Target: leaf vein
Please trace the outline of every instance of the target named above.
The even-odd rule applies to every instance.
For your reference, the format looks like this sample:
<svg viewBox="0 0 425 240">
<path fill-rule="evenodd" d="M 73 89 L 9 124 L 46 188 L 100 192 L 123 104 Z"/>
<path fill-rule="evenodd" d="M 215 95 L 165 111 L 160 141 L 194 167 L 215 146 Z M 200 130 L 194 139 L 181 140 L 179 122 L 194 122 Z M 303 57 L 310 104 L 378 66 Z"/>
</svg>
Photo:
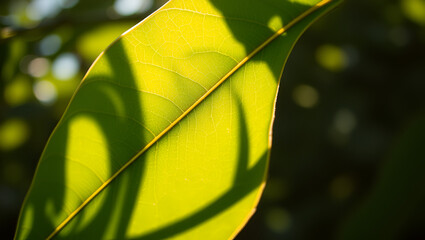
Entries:
<svg viewBox="0 0 425 240">
<path fill-rule="evenodd" d="M 119 169 L 103 184 L 97 189 L 75 210 L 46 238 L 50 239 L 53 237 L 76 215 L 94 198 L 103 190 L 115 179 L 129 166 L 135 161 L 162 137 L 167 133 L 174 127 L 184 118 L 208 96 L 214 91 L 227 79 L 249 60 L 271 42 L 279 36 L 285 32 L 291 27 L 306 17 L 313 12 L 325 5 L 331 2 L 333 0 L 322 0 L 315 5 L 311 7 L 301 14 L 292 20 L 286 25 L 277 31 L 249 54 L 225 75 L 200 98 L 192 105 L 185 111 L 181 115 L 160 133 L 155 137 L 134 156 L 128 161 Z M 156 12 L 158 13 L 165 10 L 161 9 Z"/>
<path fill-rule="evenodd" d="M 104 80 L 93 80 L 89 82 L 86 82 L 80 89 L 87 85 L 94 83 L 98 83 L 99 82 L 112 84 L 120 87 L 123 88 L 129 89 L 140 93 L 144 93 L 154 95 L 159 97 L 171 103 L 182 112 L 184 112 L 182 108 L 175 103 L 170 99 L 157 93 L 155 93 L 143 90 L 128 86 L 123 85 L 116 82 Z"/>
</svg>

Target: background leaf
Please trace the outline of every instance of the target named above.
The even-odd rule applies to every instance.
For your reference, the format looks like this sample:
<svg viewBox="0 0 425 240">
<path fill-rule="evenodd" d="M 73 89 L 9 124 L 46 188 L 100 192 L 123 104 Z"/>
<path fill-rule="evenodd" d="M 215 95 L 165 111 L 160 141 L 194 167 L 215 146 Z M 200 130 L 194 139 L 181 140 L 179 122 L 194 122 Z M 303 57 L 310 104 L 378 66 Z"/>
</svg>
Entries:
<svg viewBox="0 0 425 240">
<path fill-rule="evenodd" d="M 317 17 L 333 6 L 336 2 L 319 7 L 316 12 L 305 14 L 319 1 L 277 1 L 236 3 L 223 1 L 189 3 L 185 1 L 173 0 L 120 38 L 97 59 L 77 91 L 45 148 L 23 210 L 17 232 L 18 239 L 51 237 L 57 234 L 62 238 L 148 238 L 159 239 L 173 237 L 185 239 L 204 237 L 218 239 L 234 236 L 252 214 L 263 187 L 270 146 L 270 132 L 276 92 L 283 66 L 294 43 L 305 28 Z M 266 41 L 285 25 L 291 28 L 271 42 Z M 236 67 L 237 71 L 225 81 L 223 77 Z M 239 64 L 248 56 L 250 60 L 240 68 Z M 257 54 L 250 58 L 259 46 L 263 46 Z"/>
<path fill-rule="evenodd" d="M 400 135 L 400 139 L 395 143 L 386 165 L 382 168 L 379 176 L 379 180 L 375 185 L 371 195 L 355 210 L 347 220 L 340 235 L 340 239 L 356 239 L 370 237 L 377 239 L 395 239 L 398 234 L 405 226 L 406 219 L 413 218 L 416 220 L 416 226 L 419 227 L 423 221 L 420 215 L 415 211 L 425 198 L 425 189 L 416 185 L 425 182 L 425 178 L 423 174 L 425 153 L 423 149 L 423 143 L 425 139 L 425 118 L 422 116 L 417 116 L 411 123 L 407 124 L 406 128 Z"/>
</svg>

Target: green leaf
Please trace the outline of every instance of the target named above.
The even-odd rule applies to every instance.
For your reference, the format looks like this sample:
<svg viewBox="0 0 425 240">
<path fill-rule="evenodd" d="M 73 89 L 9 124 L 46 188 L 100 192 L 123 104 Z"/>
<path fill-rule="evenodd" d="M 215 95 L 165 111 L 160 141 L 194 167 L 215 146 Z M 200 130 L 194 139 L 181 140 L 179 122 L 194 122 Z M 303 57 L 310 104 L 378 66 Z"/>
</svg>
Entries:
<svg viewBox="0 0 425 240">
<path fill-rule="evenodd" d="M 23 207 L 17 230 L 16 239 L 42 239 L 55 237 L 66 239 L 160 239 L 168 238 L 189 239 L 222 239 L 234 237 L 254 212 L 264 186 L 271 143 L 271 132 L 276 94 L 283 67 L 291 48 L 305 28 L 319 16 L 334 7 L 337 2 L 310 0 L 285 1 L 281 0 L 243 1 L 170 0 L 167 4 L 119 38 L 96 60 L 76 92 L 63 116 L 50 138 L 42 155 L 31 187 Z"/>
</svg>

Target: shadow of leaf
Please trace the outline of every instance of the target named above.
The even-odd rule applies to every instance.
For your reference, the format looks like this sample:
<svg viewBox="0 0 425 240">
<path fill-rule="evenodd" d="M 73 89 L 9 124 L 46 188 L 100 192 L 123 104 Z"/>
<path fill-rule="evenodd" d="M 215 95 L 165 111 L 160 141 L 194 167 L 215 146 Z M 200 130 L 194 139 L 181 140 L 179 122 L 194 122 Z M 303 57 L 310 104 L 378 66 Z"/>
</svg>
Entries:
<svg viewBox="0 0 425 240">
<path fill-rule="evenodd" d="M 210 2 L 222 13 L 227 24 L 233 35 L 244 47 L 246 52 L 249 53 L 262 44 L 267 38 L 271 37 L 274 33 L 311 7 L 311 5 L 302 4 L 302 3 L 289 0 L 264 0 L 260 1 L 252 0 L 244 1 L 243 4 L 236 4 L 232 1 L 224 0 L 215 0 Z M 270 58 L 257 60 L 268 64 L 277 82 L 281 75 L 283 66 L 293 46 L 298 38 L 300 33 L 288 34 L 285 33 L 273 41 L 278 42 L 278 44 L 272 43 L 275 50 L 275 58 Z M 288 32 L 292 31 L 290 28 Z M 275 45 L 281 45 L 278 47 Z"/>
<path fill-rule="evenodd" d="M 134 92 L 123 95 L 122 90 L 114 85 L 108 85 L 108 81 L 113 83 L 113 79 L 127 79 L 128 88 L 135 87 L 135 79 L 128 65 L 128 60 L 122 45 L 118 42 L 104 55 L 110 63 L 111 74 L 89 76 L 82 85 L 73 104 L 69 108 L 59 124 L 47 146 L 37 171 L 37 175 L 44 176 L 41 180 L 34 181 L 31 192 L 37 192 L 39 197 L 35 198 L 29 196 L 28 208 L 32 208 L 34 212 L 34 219 L 28 235 L 24 233 L 30 239 L 39 239 L 44 238 L 51 233 L 46 230 L 55 228 L 48 215 L 62 211 L 69 212 L 63 208 L 67 183 L 65 179 L 68 174 L 73 174 L 77 177 L 77 173 L 67 172 L 65 161 L 71 154 L 68 144 L 70 137 L 76 137 L 68 134 L 75 119 L 83 118 L 92 120 L 100 130 L 104 138 L 105 147 L 108 151 L 109 172 L 113 173 L 123 164 L 123 160 L 131 158 L 139 150 L 123 147 L 124 151 L 117 152 L 117 144 L 127 138 L 130 131 L 134 131 L 128 123 L 128 119 L 120 117 L 126 115 L 137 116 L 137 121 L 143 121 L 143 116 L 140 105 L 140 100 Z M 83 209 L 68 225 L 66 231 L 61 232 L 61 237 L 71 237 L 81 235 L 99 237 L 99 233 L 107 234 L 114 221 L 115 225 L 112 235 L 117 239 L 123 239 L 132 213 L 144 168 L 143 161 L 139 162 L 137 171 L 130 171 L 121 177 L 119 185 L 112 185 L 105 192 L 104 201 L 97 209 L 97 214 L 88 217 L 92 219 L 88 222 L 83 220 L 88 216 Z M 139 135 L 130 139 L 136 144 L 144 145 L 144 135 Z M 46 164 L 47 158 L 53 159 Z M 55 212 L 52 212 L 51 205 L 53 205 Z M 41 231 L 44 228 L 46 232 Z"/>
<path fill-rule="evenodd" d="M 248 131 L 242 106 L 238 100 L 238 113 L 240 129 L 239 130 L 239 152 L 237 168 L 232 188 L 212 202 L 200 210 L 186 217 L 152 232 L 146 234 L 133 239 L 163 239 L 172 237 L 176 235 L 199 225 L 213 217 L 221 213 L 235 204 L 261 185 L 264 181 L 264 176 L 267 164 L 268 152 L 263 153 L 260 159 L 256 160 L 256 164 L 252 167 L 248 169 L 249 150 Z"/>
<path fill-rule="evenodd" d="M 28 239 L 42 239 L 47 237 L 39 230 L 45 228 L 54 229 L 54 226 L 46 212 L 49 210 L 55 213 L 59 213 L 62 209 L 64 198 L 64 191 L 63 187 L 65 183 L 65 180 L 63 156 L 57 156 L 51 156 L 60 160 L 54 161 L 50 168 L 44 168 L 41 162 L 38 168 L 37 174 L 50 176 L 50 177 L 55 179 L 55 183 L 53 186 L 48 180 L 34 182 L 31 188 L 39 193 L 39 197 L 33 201 L 29 201 L 26 207 L 23 211 L 27 211 L 32 212 L 35 217 L 30 224 L 32 224 L 31 228 L 24 229 L 24 232 L 19 233 L 22 235 L 26 235 Z M 53 136 L 50 141 L 55 142 L 54 147 L 60 152 L 66 153 L 66 148 L 68 132 L 66 128 L 61 131 L 62 133 L 56 136 Z"/>
<path fill-rule="evenodd" d="M 139 127 L 129 123 L 134 121 L 123 116 L 133 116 L 136 121 L 143 122 L 143 113 L 141 110 L 141 103 L 137 93 L 132 88 L 136 89 L 135 78 L 129 66 L 129 60 L 123 47 L 120 41 L 117 41 L 104 55 L 108 61 L 112 72 L 109 76 L 97 75 L 88 77 L 85 81 L 86 84 L 96 83 L 87 90 L 88 94 L 86 98 L 80 96 L 81 103 L 75 105 L 89 109 L 80 114 L 87 115 L 95 120 L 100 127 L 107 143 L 108 148 L 110 152 L 109 166 L 111 174 L 115 173 L 125 162 L 124 161 L 136 154 L 139 149 L 133 149 L 129 146 L 126 152 L 125 139 L 130 138 L 135 145 L 145 145 L 145 136 L 141 135 L 137 136 L 129 135 L 133 131 Z M 75 232 L 69 235 L 99 237 L 99 233 L 103 233 L 103 238 L 125 239 L 124 238 L 133 211 L 145 166 L 144 161 L 140 161 L 137 165 L 137 171 L 128 171 L 120 176 L 111 184 L 104 190 L 102 206 L 98 208 L 97 213 L 87 224 L 82 224 L 85 213 L 83 210 L 73 221 L 80 223 L 75 226 Z M 126 84 L 126 88 L 121 88 L 114 84 L 110 84 L 119 79 Z M 113 108 L 109 115 L 99 114 L 99 112 L 105 111 L 109 108 Z M 105 110 L 98 110 L 101 105 L 105 106 Z M 88 106 L 95 101 L 94 106 Z M 123 146 L 117 147 L 120 143 Z M 106 120 L 110 117 L 110 121 Z"/>
</svg>

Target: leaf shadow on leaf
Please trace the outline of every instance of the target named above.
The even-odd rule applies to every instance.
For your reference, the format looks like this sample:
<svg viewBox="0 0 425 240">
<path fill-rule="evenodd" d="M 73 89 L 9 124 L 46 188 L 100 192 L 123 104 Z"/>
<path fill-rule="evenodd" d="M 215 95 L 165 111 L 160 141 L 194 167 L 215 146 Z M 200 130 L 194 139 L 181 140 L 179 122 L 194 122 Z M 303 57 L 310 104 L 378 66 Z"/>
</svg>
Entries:
<svg viewBox="0 0 425 240">
<path fill-rule="evenodd" d="M 227 25 L 231 31 L 233 36 L 244 46 L 246 52 L 250 53 L 257 47 L 274 34 L 278 30 L 272 30 L 269 26 L 265 25 L 274 22 L 281 22 L 284 26 L 294 19 L 300 14 L 310 8 L 311 6 L 288 0 L 264 0 L 260 1 L 252 0 L 245 1 L 244 4 L 236 4 L 232 1 L 226 0 L 215 0 L 211 2 L 223 15 Z M 275 52 L 274 58 L 261 58 L 261 61 L 266 61 L 276 80 L 278 81 L 282 72 L 281 58 L 286 59 L 291 50 L 293 45 L 296 41 L 298 34 L 291 34 L 283 33 L 278 39 L 286 38 L 278 44 L 286 46 L 280 48 L 281 52 Z M 253 15 L 258 18 L 258 22 L 248 21 L 242 19 L 251 19 Z M 249 61 L 255 61 L 254 58 Z M 270 45 L 275 43 L 271 42 Z"/>
<path fill-rule="evenodd" d="M 236 170 L 232 187 L 226 192 L 207 205 L 185 217 L 151 232 L 130 239 L 162 239 L 171 238 L 190 229 L 200 225 L 213 217 L 226 211 L 264 183 L 266 170 L 268 163 L 269 151 L 264 152 L 259 159 L 255 160 L 255 165 L 248 168 L 249 150 L 249 138 L 247 122 L 245 118 L 244 109 L 250 106 L 243 106 L 240 99 L 237 97 L 233 100 L 237 101 L 239 121 L 239 138 L 240 144 Z M 234 13 L 243 12 L 249 16 L 256 15 L 261 7 L 249 6 L 251 4 L 267 5 L 270 7 L 266 11 L 262 12 L 263 16 L 270 21 L 282 21 L 283 25 L 287 24 L 311 6 L 286 0 L 278 1 L 270 0 L 245 2 L 246 7 L 227 0 L 217 0 L 211 1 L 214 6 L 226 16 L 225 20 L 233 36 L 244 46 L 247 53 L 251 52 L 268 38 L 276 33 L 269 28 L 263 28 L 262 32 L 266 38 L 257 38 L 258 42 L 252 42 L 253 35 L 258 34 L 251 29 L 249 24 L 241 28 L 241 21 L 236 19 L 241 19 L 241 16 L 234 16 Z M 298 31 L 293 34 L 285 34 L 282 36 L 285 40 L 279 42 L 281 52 L 277 52 L 274 57 L 267 59 L 261 58 L 260 62 L 265 60 L 276 81 L 278 81 L 282 72 L 282 66 L 298 37 Z M 130 215 L 135 206 L 134 199 L 126 205 L 127 211 Z M 128 229 L 128 221 L 122 224 L 122 229 Z M 125 231 L 116 238 L 119 239 L 125 239 Z M 138 159 L 137 162 L 143 162 L 143 159 Z M 99 221 L 102 222 L 102 217 L 98 217 Z M 258 61 L 254 58 L 249 61 Z M 136 194 L 129 197 L 136 197 Z M 138 186 L 142 185 L 139 181 Z"/>
<path fill-rule="evenodd" d="M 31 228 L 24 229 L 28 233 L 22 234 L 28 236 L 27 239 L 42 239 L 46 237 L 40 231 L 40 229 L 54 229 L 55 227 L 50 220 L 48 216 L 48 211 L 56 213 L 56 214 L 62 211 L 62 207 L 64 202 L 64 197 L 65 193 L 63 187 L 65 183 L 65 174 L 63 161 L 55 161 L 51 169 L 40 167 L 39 166 L 37 174 L 42 175 L 48 175 L 55 178 L 55 184 L 53 185 L 45 181 L 34 182 L 32 188 L 35 189 L 39 189 L 43 193 L 34 201 L 28 202 L 27 208 L 31 208 L 36 219 L 31 222 Z M 54 137 L 57 146 L 55 146 L 58 152 L 66 153 L 66 148 L 68 132 L 65 128 L 62 135 Z M 59 156 L 57 155 L 51 155 L 51 157 L 57 157 L 62 160 L 64 155 Z M 48 188 L 44 187 L 48 184 Z"/>
<path fill-rule="evenodd" d="M 119 168 L 116 164 L 122 162 L 122 156 L 110 151 L 113 145 L 118 143 L 115 140 L 118 134 L 129 134 L 115 127 L 125 125 L 120 118 L 97 111 L 92 107 L 99 103 L 107 108 L 113 108 L 112 112 L 127 114 L 131 111 L 133 116 L 138 116 L 138 121 L 142 121 L 143 117 L 140 105 L 140 99 L 135 96 L 138 94 L 126 94 L 125 100 L 119 91 L 116 91 L 116 85 L 110 85 L 107 80 L 118 79 L 129 79 L 128 84 L 134 83 L 135 78 L 127 64 L 129 60 L 125 56 L 125 52 L 120 42 L 116 42 L 107 52 L 104 57 L 110 61 L 112 76 L 102 75 L 90 76 L 85 81 L 77 94 L 80 94 L 80 103 L 74 101 L 74 106 L 78 105 L 79 109 L 75 110 L 70 107 L 58 126 L 55 133 L 49 143 L 43 157 L 55 158 L 48 167 L 44 167 L 41 161 L 37 174 L 41 176 L 49 176 L 50 178 L 44 181 L 35 181 L 32 188 L 44 192 L 36 198 L 29 198 L 28 207 L 33 209 L 35 218 L 32 223 L 31 229 L 27 236 L 28 239 L 45 239 L 55 227 L 49 218 L 52 203 L 56 214 L 61 211 L 70 212 L 63 208 L 65 196 L 64 186 L 68 186 L 66 179 L 66 168 L 65 163 L 66 157 L 69 153 L 68 144 L 70 136 L 68 131 L 75 119 L 83 118 L 92 120 L 100 130 L 104 138 L 109 157 L 109 170 L 112 172 Z M 64 230 L 64 235 L 59 237 L 88 236 L 93 235 L 97 238 L 102 238 L 99 233 L 106 234 L 113 219 L 116 224 L 114 238 L 123 240 L 136 198 L 144 168 L 144 161 L 139 161 L 137 171 L 129 171 L 125 176 L 121 176 L 121 181 L 125 180 L 126 184 L 118 185 L 112 184 L 105 192 L 106 196 L 94 216 L 88 216 L 91 221 L 81 221 L 85 216 L 85 211 L 80 211 Z M 90 89 L 89 93 L 84 97 L 85 82 L 98 81 Z M 117 101 L 131 101 L 131 105 L 117 103 Z M 143 136 L 139 135 L 137 140 L 142 144 Z M 50 232 L 40 232 L 41 229 L 51 229 Z M 137 152 L 129 153 L 128 160 Z M 56 154 L 52 155 L 48 149 L 52 149 Z M 111 98 L 111 94 L 115 94 L 116 98 Z M 118 105 L 124 108 L 119 110 Z M 117 58 L 117 54 L 122 58 Z"/>
<path fill-rule="evenodd" d="M 145 164 L 143 155 L 128 168 L 137 168 L 137 171 L 126 171 L 117 178 L 104 192 L 103 200 L 93 216 L 88 216 L 84 210 L 80 211 L 74 219 L 59 234 L 58 238 L 71 238 L 81 236 L 92 236 L 98 238 L 109 238 L 108 229 L 112 227 L 114 223 L 119 223 L 113 235 L 113 239 L 127 239 L 125 235 L 135 206 L 139 188 L 141 184 Z M 263 154 L 253 167 L 248 169 L 249 149 L 248 131 L 242 104 L 237 96 L 236 98 L 239 121 L 239 137 L 240 145 L 237 169 L 234 179 L 233 187 L 202 209 L 178 221 L 135 239 L 156 239 L 169 238 L 199 225 L 229 208 L 261 185 L 264 180 L 264 172 L 266 171 L 268 151 Z M 80 95 L 78 99 L 81 103 L 75 102 L 79 107 L 75 113 L 71 107 L 69 110 L 70 114 L 65 116 L 58 131 L 67 131 L 74 120 L 82 117 L 92 119 L 102 132 L 108 149 L 115 144 L 114 140 L 121 130 L 113 127 L 122 125 L 118 122 L 114 125 L 107 121 L 107 116 L 98 114 L 102 111 L 92 112 L 92 107 L 100 102 L 114 109 L 113 112 L 120 112 L 124 110 L 119 108 L 120 104 L 114 103 L 109 91 L 116 91 L 107 83 L 109 78 L 118 78 L 136 81 L 129 68 L 117 69 L 113 67 L 127 63 L 126 54 L 119 41 L 105 53 L 105 57 L 110 61 L 113 72 L 112 76 L 102 75 L 95 75 L 85 80 L 88 85 L 90 81 L 97 81 L 96 85 L 86 89 L 90 94 L 85 97 Z M 64 177 L 66 171 L 63 156 L 61 161 L 56 161 L 60 166 L 55 167 L 55 171 L 64 181 L 55 181 L 55 186 L 42 187 L 49 190 L 44 199 L 39 205 L 29 203 L 44 211 L 46 210 L 45 199 L 56 198 L 58 206 L 62 206 L 65 193 L 59 186 L 67 186 Z M 54 152 L 63 152 L 66 156 L 68 138 L 68 134 L 55 134 L 60 138 L 52 139 L 52 143 L 63 146 Z M 131 110 L 136 110 L 141 122 L 143 121 L 143 110 L 139 105 L 139 99 L 133 98 Z M 109 166 L 112 172 L 113 165 L 120 161 L 114 153 L 110 152 Z M 44 221 L 37 220 L 33 223 L 48 223 L 52 230 L 54 227 L 44 212 L 36 217 L 45 217 Z M 36 228 L 31 228 L 35 230 L 27 237 L 38 239 Z M 85 88 L 81 88 L 78 94 L 84 94 Z M 117 180 L 121 184 L 114 185 Z M 125 107 L 124 112 L 129 111 Z M 89 221 L 82 219 L 89 218 Z"/>
<path fill-rule="evenodd" d="M 186 217 L 150 233 L 134 238 L 135 239 L 160 239 L 172 237 L 176 235 L 199 225 L 229 208 L 257 188 L 263 183 L 267 164 L 268 152 L 264 152 L 253 167 L 248 169 L 249 149 L 248 131 L 245 118 L 243 107 L 238 97 L 234 97 L 237 104 L 240 129 L 239 130 L 239 139 L 240 143 L 237 172 L 236 171 L 232 188 L 202 209 Z M 144 165 L 143 155 L 128 168 L 138 167 L 137 175 L 131 176 L 127 182 L 125 196 L 119 196 L 126 201 L 117 206 L 118 201 L 119 190 L 106 190 L 108 195 L 105 201 L 90 222 L 81 227 L 75 227 L 76 230 L 75 235 L 90 236 L 95 228 L 97 232 L 106 233 L 112 221 L 119 223 L 119 227 L 114 239 L 126 239 L 125 232 L 129 226 L 129 222 L 132 213 L 136 205 L 136 199 L 141 182 Z M 98 94 L 94 94 L 90 97 L 99 96 L 99 101 L 103 101 L 109 105 L 114 105 L 107 102 L 111 100 L 98 89 Z M 107 133 L 108 129 L 108 124 L 102 127 L 109 144 L 113 143 L 114 133 Z M 117 51 L 115 55 L 125 56 L 125 52 L 117 41 L 112 48 Z M 113 219 L 113 208 L 121 208 L 119 220 Z M 130 79 L 135 81 L 134 76 L 126 75 L 116 74 L 116 77 Z M 128 175 L 123 172 L 115 181 L 121 181 Z M 117 59 L 113 59 L 106 53 L 109 60 L 118 64 Z M 139 115 L 143 116 L 143 109 L 137 107 L 140 111 Z M 107 76 L 96 76 L 96 78 L 104 79 Z M 96 119 L 101 126 L 102 119 Z M 84 215 L 84 211 L 82 211 L 80 217 Z M 142 117 L 139 121 L 144 121 Z M 129 60 L 122 59 L 124 62 Z M 136 99 L 133 103 L 137 103 Z"/>
<path fill-rule="evenodd" d="M 101 80 L 95 83 L 100 86 L 92 87 L 86 103 L 95 100 L 99 102 L 103 102 L 104 105 L 112 107 L 117 115 L 132 116 L 139 122 L 143 122 L 143 113 L 140 100 L 137 96 L 135 78 L 128 64 L 130 60 L 127 58 L 126 53 L 120 41 L 117 41 L 104 55 L 110 64 L 112 72 L 112 76 L 98 75 L 87 78 L 86 82 Z M 95 233 L 103 233 L 105 238 L 109 228 L 115 228 L 114 239 L 124 239 L 126 230 L 131 217 L 141 181 L 145 166 L 144 161 L 139 161 L 137 167 L 137 171 L 127 171 L 119 177 L 120 184 L 111 183 L 104 191 L 107 196 L 103 196 L 104 201 L 94 217 L 88 223 L 83 226 L 75 225 L 76 235 L 89 236 L 94 234 L 92 229 L 96 229 Z M 106 115 L 92 114 L 89 111 L 84 113 L 93 118 L 100 126 L 107 142 L 108 150 L 112 149 L 118 135 L 121 140 L 125 139 L 125 135 L 130 133 L 128 129 L 124 130 L 118 128 L 128 125 L 122 118 L 112 116 L 112 122 L 105 122 Z M 110 151 L 110 170 L 112 174 L 126 162 L 122 161 L 129 159 L 138 152 L 135 148 L 133 152 L 129 151 L 127 156 L 119 155 Z M 125 94 L 116 89 L 124 90 L 115 84 L 107 83 L 115 81 L 113 79 L 126 79 L 126 89 L 131 89 Z M 139 134 L 138 139 L 131 138 L 132 140 L 142 145 L 144 136 Z M 85 212 L 81 211 L 80 219 Z M 112 225 L 117 222 L 117 226 Z"/>
<path fill-rule="evenodd" d="M 268 152 L 264 152 L 261 157 L 257 160 L 255 165 L 249 168 L 248 164 L 249 154 L 249 147 L 248 130 L 241 101 L 238 101 L 239 131 L 239 138 L 240 144 L 237 165 L 237 170 L 233 182 L 233 186 L 227 191 L 205 207 L 189 215 L 184 218 L 147 234 L 132 239 L 161 239 L 170 238 L 176 235 L 199 225 L 228 209 L 261 185 L 264 181 L 264 175 L 267 165 Z"/>
<path fill-rule="evenodd" d="M 239 130 L 239 138 L 240 144 L 237 169 L 234 179 L 232 188 L 227 191 L 205 207 L 175 222 L 154 231 L 132 239 L 164 239 L 171 238 L 181 233 L 199 225 L 228 209 L 264 183 L 266 169 L 268 164 L 269 152 L 265 151 L 253 167 L 248 168 L 249 150 L 248 127 L 245 119 L 244 108 L 240 99 L 237 96 L 235 100 L 237 103 L 240 129 Z M 232 34 L 244 47 L 247 54 L 252 51 L 275 33 L 269 28 L 263 27 L 261 34 L 252 29 L 252 22 L 242 20 L 243 16 L 234 14 L 243 12 L 246 16 L 258 16 L 260 8 L 264 10 L 264 6 L 268 4 L 269 8 L 260 13 L 270 21 L 277 17 L 284 25 L 312 6 L 293 2 L 289 0 L 284 0 L 276 1 L 272 0 L 258 1 L 247 1 L 242 5 L 226 0 L 216 0 L 210 2 L 225 16 L 226 23 Z M 284 33 L 285 40 L 280 42 L 282 52 L 277 52 L 272 58 L 266 59 L 262 58 L 258 61 L 266 61 L 276 81 L 279 81 L 284 63 L 298 37 L 298 33 L 287 35 Z M 255 38 L 253 35 L 266 36 L 266 38 Z M 249 61 L 257 61 L 255 57 Z M 259 40 L 257 43 L 253 39 Z M 290 11 L 289 9 L 295 10 L 297 11 Z M 258 3 L 259 7 L 255 7 Z"/>
</svg>

